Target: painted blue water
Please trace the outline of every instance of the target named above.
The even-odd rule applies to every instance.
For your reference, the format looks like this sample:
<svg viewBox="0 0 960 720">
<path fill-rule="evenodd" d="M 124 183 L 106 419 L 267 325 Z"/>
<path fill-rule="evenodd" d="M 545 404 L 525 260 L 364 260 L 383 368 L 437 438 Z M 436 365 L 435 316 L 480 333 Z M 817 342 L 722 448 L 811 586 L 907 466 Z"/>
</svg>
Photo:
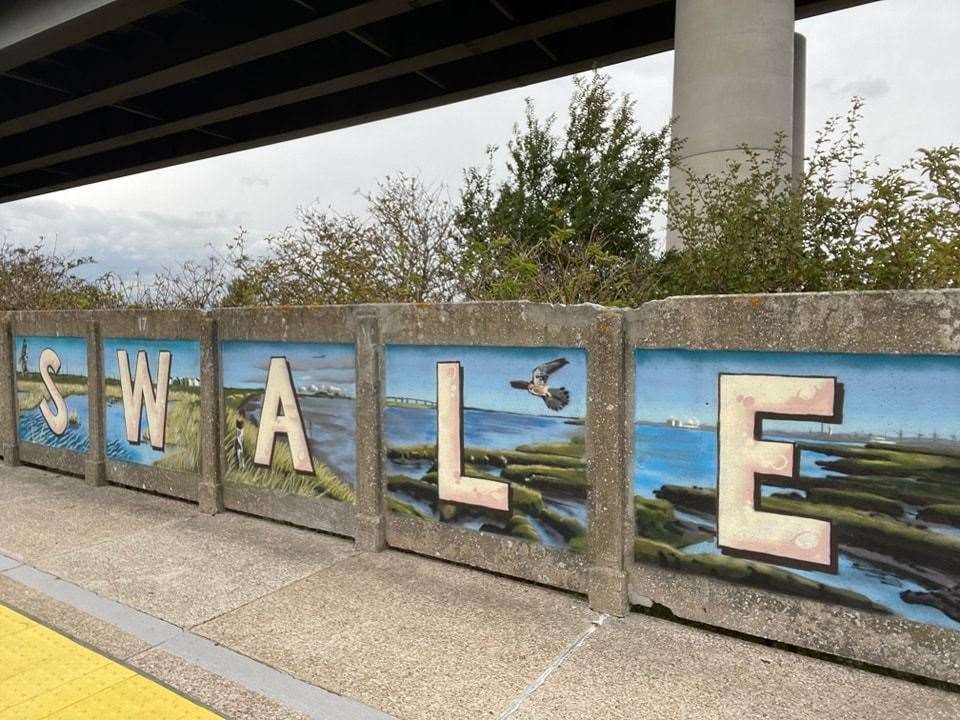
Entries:
<svg viewBox="0 0 960 720">
<path fill-rule="evenodd" d="M 527 415 L 484 410 L 464 409 L 464 441 L 466 446 L 499 449 L 513 449 L 522 444 L 564 442 L 577 435 L 582 435 L 582 428 L 567 423 L 564 418 Z M 385 436 L 388 446 L 398 446 L 420 444 L 435 444 L 437 440 L 436 409 L 408 407 L 388 407 L 385 411 Z"/>
<path fill-rule="evenodd" d="M 78 423 L 69 425 L 63 435 L 57 436 L 49 428 L 38 407 L 28 410 L 19 411 L 18 436 L 20 441 L 43 445 L 82 454 L 89 452 L 89 424 L 88 399 L 85 395 L 70 395 L 64 399 L 66 405 L 68 416 L 76 416 Z"/>
<path fill-rule="evenodd" d="M 913 621 L 932 624 L 953 630 L 960 629 L 960 623 L 953 620 L 935 608 L 926 605 L 906 603 L 900 598 L 900 593 L 907 590 L 924 591 L 924 587 L 908 579 L 896 576 L 890 572 L 867 561 L 840 553 L 838 560 L 838 574 L 796 569 L 789 569 L 792 573 L 829 586 L 857 592 L 900 616 Z M 720 555 L 715 538 L 686 547 L 684 551 L 692 554 Z"/>
<path fill-rule="evenodd" d="M 634 492 L 645 497 L 654 497 L 654 492 L 666 484 L 694 487 L 714 487 L 716 478 L 716 441 L 714 432 L 674 428 L 662 426 L 636 425 L 634 441 Z"/>
<path fill-rule="evenodd" d="M 657 490 L 665 484 L 714 488 L 716 484 L 716 432 L 659 426 L 636 425 L 634 450 L 634 490 L 640 496 L 653 498 Z M 924 590 L 921 586 L 892 572 L 840 552 L 837 575 L 819 572 L 782 568 L 798 575 L 810 578 L 827 585 L 855 591 L 907 619 L 934 624 L 957 630 L 960 625 L 933 607 L 907 603 L 901 599 L 899 593 L 905 590 Z M 801 451 L 800 475 L 826 478 L 829 474 L 814 463 L 833 457 L 825 454 Z M 715 554 L 719 553 L 714 539 L 683 548 L 689 554 Z M 678 511 L 677 516 L 707 527 L 713 527 L 713 521 Z M 956 529 L 930 524 L 931 531 L 955 536 Z M 790 488 L 762 487 L 763 494 L 767 495 L 773 492 L 790 492 Z"/>
<path fill-rule="evenodd" d="M 356 482 L 356 424 L 355 401 L 351 399 L 312 397 L 302 397 L 300 403 L 312 452 L 334 471 L 341 480 L 355 486 Z"/>
<path fill-rule="evenodd" d="M 663 426 L 636 425 L 634 442 L 634 488 L 636 493 L 649 497 L 653 497 L 653 491 L 666 484 L 713 488 L 716 482 L 717 465 L 716 432 L 712 430 L 696 430 Z M 805 450 L 800 453 L 799 475 L 810 477 L 826 477 L 830 474 L 815 462 L 830 459 L 832 456 Z M 764 493 L 789 492 L 788 488 L 764 487 Z M 772 440 L 792 441 L 788 438 L 768 436 Z"/>
<path fill-rule="evenodd" d="M 355 400 L 346 398 L 333 398 L 306 396 L 297 396 L 312 454 L 333 471 L 339 479 L 353 486 L 356 484 L 356 425 Z M 255 400 L 248 405 L 247 411 L 258 423 L 262 400 Z"/>
<path fill-rule="evenodd" d="M 138 444 L 133 444 L 128 441 L 126 434 L 124 408 L 122 401 L 118 400 L 112 400 L 107 403 L 105 410 L 105 424 L 106 454 L 109 459 L 144 465 L 152 465 L 165 456 L 164 451 L 154 449 L 147 438 Z M 146 438 L 146 432 L 148 425 L 145 413 L 141 413 L 141 437 Z M 168 405 L 168 410 L 174 406 L 172 402 Z"/>
</svg>

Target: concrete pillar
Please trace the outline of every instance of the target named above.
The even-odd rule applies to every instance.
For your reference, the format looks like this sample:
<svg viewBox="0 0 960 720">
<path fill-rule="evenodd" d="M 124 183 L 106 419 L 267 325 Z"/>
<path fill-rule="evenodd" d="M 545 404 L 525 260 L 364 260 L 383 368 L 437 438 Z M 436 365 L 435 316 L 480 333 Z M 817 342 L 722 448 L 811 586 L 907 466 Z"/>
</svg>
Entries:
<svg viewBox="0 0 960 720">
<path fill-rule="evenodd" d="M 722 172 L 730 159 L 742 154 L 738 147 L 745 145 L 762 153 L 773 146 L 777 133 L 785 133 L 788 153 L 786 173 L 791 172 L 794 105 L 794 0 L 677 0 L 675 35 L 675 58 L 673 100 L 674 137 L 686 140 L 679 157 L 680 167 L 672 169 L 670 177 L 670 188 L 683 193 L 687 186 L 687 171 L 697 175 Z M 679 238 L 668 232 L 667 249 L 680 246 Z"/>
<path fill-rule="evenodd" d="M 794 66 L 793 89 L 793 133 L 791 150 L 792 156 L 792 175 L 796 185 L 804 170 L 805 148 L 805 116 L 806 70 L 806 37 L 796 32 L 794 36 Z"/>
<path fill-rule="evenodd" d="M 627 452 L 626 421 L 627 414 L 624 319 L 622 314 L 610 311 L 599 314 L 594 330 L 594 343 L 588 355 L 588 387 L 587 450 L 591 485 L 589 523 L 589 573 L 588 598 L 591 608 L 598 612 L 623 617 L 629 610 L 626 564 L 626 547 L 632 535 L 633 520 L 628 478 L 632 477 L 626 465 Z"/>
<path fill-rule="evenodd" d="M 105 429 L 104 371 L 102 353 L 102 335 L 99 322 L 91 319 L 87 324 L 86 336 L 87 340 L 88 421 L 89 451 L 85 461 L 84 474 L 86 483 L 93 486 L 106 486 Z"/>
<path fill-rule="evenodd" d="M 200 341 L 201 366 L 200 391 L 201 421 L 201 459 L 200 478 L 198 484 L 198 501 L 199 509 L 202 513 L 213 515 L 223 510 L 223 493 L 221 468 L 225 467 L 223 462 L 222 421 L 223 413 L 221 401 L 220 355 L 218 327 L 215 319 L 205 315 L 202 325 L 203 331 Z"/>
<path fill-rule="evenodd" d="M 10 313 L 3 313 L 0 323 L 0 451 L 6 466 L 19 466 L 19 450 L 17 442 L 18 406 L 16 391 L 16 373 L 13 355 L 14 350 Z"/>
<path fill-rule="evenodd" d="M 357 339 L 356 343 L 357 361 L 356 417 L 357 423 L 357 480 L 355 514 L 355 535 L 356 545 L 361 551 L 378 552 L 386 548 L 386 521 L 383 494 L 383 448 L 382 435 L 384 398 L 383 355 L 378 316 L 373 312 L 361 314 L 357 320 Z"/>
</svg>

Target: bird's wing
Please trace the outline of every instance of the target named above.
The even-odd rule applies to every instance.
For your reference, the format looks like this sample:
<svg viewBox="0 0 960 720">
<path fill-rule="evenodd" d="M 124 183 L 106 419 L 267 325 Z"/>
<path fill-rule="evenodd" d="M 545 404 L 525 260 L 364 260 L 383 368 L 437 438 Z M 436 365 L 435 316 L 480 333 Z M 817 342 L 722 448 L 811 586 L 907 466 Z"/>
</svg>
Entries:
<svg viewBox="0 0 960 720">
<path fill-rule="evenodd" d="M 562 388 L 550 388 L 547 394 L 543 396 L 544 402 L 549 409 L 555 411 L 560 411 L 568 405 L 570 398 L 570 393 L 566 389 Z"/>
<path fill-rule="evenodd" d="M 527 381 L 517 380 L 511 380 L 510 383 L 511 387 L 524 390 L 528 389 L 529 384 Z"/>
<path fill-rule="evenodd" d="M 558 358 L 536 367 L 533 372 L 533 380 L 534 384 L 546 384 L 547 379 L 555 372 L 568 364 L 567 358 Z"/>
</svg>

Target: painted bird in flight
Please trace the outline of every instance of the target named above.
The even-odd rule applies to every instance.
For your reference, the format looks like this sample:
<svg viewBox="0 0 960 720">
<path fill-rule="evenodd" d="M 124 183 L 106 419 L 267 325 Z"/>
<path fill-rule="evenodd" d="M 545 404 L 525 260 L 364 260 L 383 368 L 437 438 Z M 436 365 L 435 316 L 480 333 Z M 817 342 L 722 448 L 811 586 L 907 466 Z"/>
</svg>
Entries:
<svg viewBox="0 0 960 720">
<path fill-rule="evenodd" d="M 568 360 L 564 358 L 558 358 L 537 366 L 533 371 L 531 381 L 519 380 L 514 380 L 510 382 L 511 387 L 529 392 L 530 394 L 541 398 L 550 410 L 559 411 L 568 405 L 570 398 L 570 392 L 565 388 L 548 386 L 548 380 L 551 375 L 568 364 Z"/>
</svg>

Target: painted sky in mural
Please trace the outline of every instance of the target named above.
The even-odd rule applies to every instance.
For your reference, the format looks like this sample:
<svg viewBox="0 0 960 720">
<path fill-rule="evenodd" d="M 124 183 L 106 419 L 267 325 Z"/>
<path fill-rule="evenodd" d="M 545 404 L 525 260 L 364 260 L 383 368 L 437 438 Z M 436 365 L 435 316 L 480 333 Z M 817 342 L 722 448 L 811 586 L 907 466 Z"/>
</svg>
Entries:
<svg viewBox="0 0 960 720">
<path fill-rule="evenodd" d="M 944 388 L 958 386 L 956 358 L 944 356 L 909 355 L 895 357 L 877 355 L 729 352 L 712 357 L 692 351 L 646 351 L 638 355 L 636 409 L 637 419 L 658 422 L 673 417 L 680 419 L 694 418 L 706 424 L 716 421 L 716 376 L 718 372 L 735 373 L 756 372 L 785 375 L 836 375 L 845 386 L 843 415 L 845 431 L 894 436 L 900 432 L 947 437 L 960 434 L 960 393 L 945 393 Z M 810 429 L 810 424 L 771 421 L 769 426 L 798 430 Z M 713 386 L 713 393 L 704 392 L 704 388 Z M 660 392 L 666 384 L 670 392 Z"/>
<path fill-rule="evenodd" d="M 20 441 L 38 444 L 79 453 L 86 453 L 89 449 L 89 415 L 88 411 L 86 339 L 79 337 L 18 336 L 14 338 L 14 360 L 16 375 L 19 416 L 18 435 Z M 42 363 L 47 377 L 46 384 L 41 373 Z M 53 393 L 47 383 L 54 387 Z"/>
<path fill-rule="evenodd" d="M 200 466 L 200 379 L 200 350 L 198 341 L 168 339 L 108 338 L 103 339 L 103 361 L 105 377 L 105 418 L 106 456 L 111 459 L 184 472 L 199 472 Z M 118 350 L 126 353 L 126 372 L 129 379 L 128 397 L 124 401 Z M 145 352 L 146 370 L 139 391 L 136 383 L 140 351 Z M 167 377 L 166 404 L 160 405 L 164 390 L 158 386 L 162 377 Z M 162 354 L 169 354 L 169 365 L 165 368 L 161 364 Z"/>
<path fill-rule="evenodd" d="M 356 385 L 355 357 L 352 345 L 290 342 L 259 342 L 229 341 L 223 343 L 223 385 L 229 388 L 262 388 L 266 381 L 270 358 L 283 356 L 288 360 L 297 391 L 308 394 L 328 389 L 349 397 L 355 397 Z"/>
<path fill-rule="evenodd" d="M 587 482 L 584 455 L 584 419 L 586 404 L 586 352 L 576 348 L 558 348 L 389 345 L 385 353 L 387 406 L 385 410 L 386 469 L 388 496 L 391 512 L 429 520 L 440 520 L 462 527 L 510 536 L 576 552 L 585 551 L 587 526 Z M 449 389 L 462 401 L 462 455 L 464 475 L 486 482 L 491 488 L 510 485 L 509 511 L 503 510 L 503 495 L 492 492 L 485 507 L 464 502 L 465 494 L 456 502 L 440 500 L 444 472 L 459 472 L 459 468 L 437 466 L 438 410 L 444 413 L 443 393 Z M 450 423 L 459 420 L 454 409 L 449 421 L 438 428 L 442 433 L 458 435 Z M 533 379 L 539 366 L 540 381 Z M 462 399 L 457 391 L 462 380 Z"/>
<path fill-rule="evenodd" d="M 586 353 L 580 349 L 558 348 L 426 346 L 391 345 L 389 349 L 389 369 L 386 386 L 386 395 L 397 397 L 408 397 L 433 401 L 436 397 L 436 378 L 435 363 L 449 360 L 461 362 L 465 379 L 464 388 L 464 407 L 486 409 L 530 415 L 553 415 L 542 402 L 525 392 L 511 388 L 510 380 L 530 380 L 534 369 L 541 364 L 559 357 L 567 359 L 569 364 L 551 376 L 551 384 L 565 387 L 570 393 L 569 403 L 559 414 L 571 417 L 584 417 L 586 413 Z M 431 362 L 425 363 L 424 359 L 429 357 Z"/>
<path fill-rule="evenodd" d="M 356 387 L 355 351 L 352 345 L 296 342 L 226 341 L 221 344 L 225 411 L 224 444 L 227 449 L 226 480 L 230 482 L 249 484 L 277 492 L 353 502 L 356 479 L 355 399 Z"/>
<path fill-rule="evenodd" d="M 759 563 L 765 571 L 748 575 L 768 589 L 904 616 L 912 620 L 960 630 L 960 523 L 960 357 L 917 356 L 637 350 L 637 373 L 634 475 L 637 559 L 740 582 L 752 560 L 722 554 L 717 546 L 717 399 L 720 374 L 827 377 L 842 384 L 842 423 L 764 420 L 763 440 L 795 443 L 800 451 L 797 478 L 765 478 L 760 488 L 760 511 L 829 520 L 838 552 L 836 572 L 796 568 L 788 561 Z"/>
</svg>

